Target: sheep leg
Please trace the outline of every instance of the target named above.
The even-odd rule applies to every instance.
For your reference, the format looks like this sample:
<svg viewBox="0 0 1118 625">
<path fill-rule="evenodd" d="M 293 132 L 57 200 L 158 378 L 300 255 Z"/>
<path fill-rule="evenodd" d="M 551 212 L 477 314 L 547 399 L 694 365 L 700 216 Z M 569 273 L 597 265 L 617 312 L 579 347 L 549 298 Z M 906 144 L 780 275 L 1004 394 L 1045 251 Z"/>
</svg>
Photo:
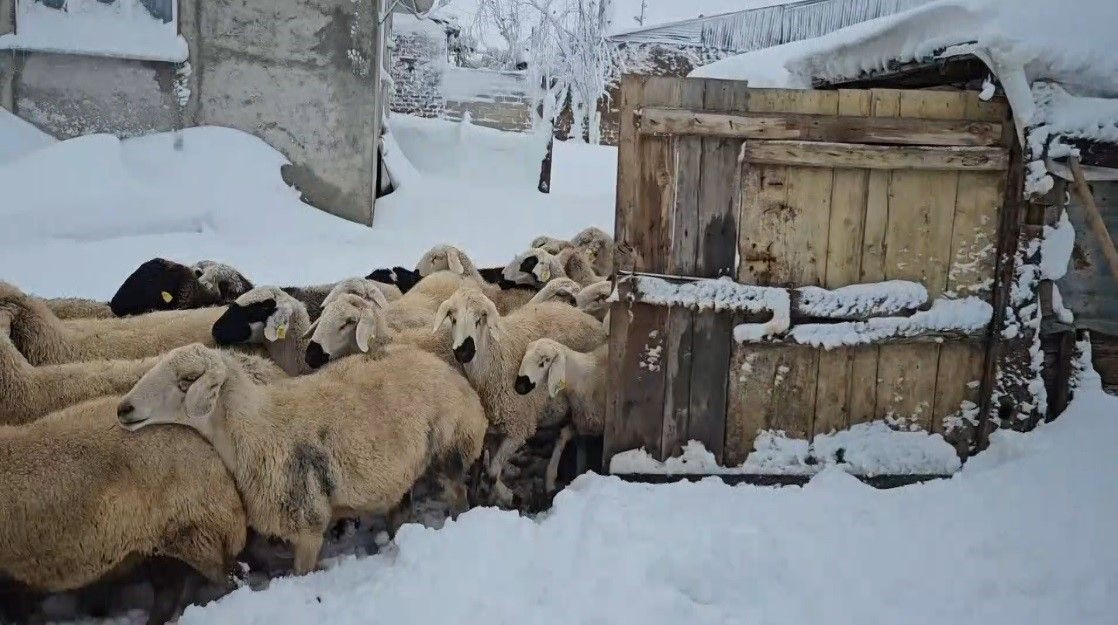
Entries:
<svg viewBox="0 0 1118 625">
<path fill-rule="evenodd" d="M 162 625 L 178 617 L 190 599 L 197 590 L 199 578 L 185 563 L 170 559 L 159 559 L 150 563 L 149 568 L 154 594 L 152 609 L 145 625 Z"/>
<path fill-rule="evenodd" d="M 488 472 L 490 478 L 494 483 L 494 489 L 499 503 L 508 506 L 513 503 L 514 493 L 503 483 L 502 476 L 504 468 L 511 455 L 525 443 L 525 439 L 520 437 L 506 436 L 501 442 L 490 463 Z"/>
<path fill-rule="evenodd" d="M 556 488 L 557 475 L 560 461 L 566 446 L 573 436 L 574 431 L 572 426 L 568 425 L 563 427 L 560 431 L 546 469 L 545 478 L 545 491 L 549 495 L 555 492 Z"/>
<path fill-rule="evenodd" d="M 394 539 L 399 528 L 412 519 L 412 504 L 411 491 L 409 491 L 396 506 L 389 511 L 387 515 L 387 531 L 390 538 Z"/>
<path fill-rule="evenodd" d="M 294 571 L 296 575 L 303 575 L 312 572 L 317 566 L 319 554 L 323 543 L 323 538 L 321 530 L 317 533 L 312 531 L 298 536 L 294 542 L 295 557 L 294 560 Z"/>
</svg>

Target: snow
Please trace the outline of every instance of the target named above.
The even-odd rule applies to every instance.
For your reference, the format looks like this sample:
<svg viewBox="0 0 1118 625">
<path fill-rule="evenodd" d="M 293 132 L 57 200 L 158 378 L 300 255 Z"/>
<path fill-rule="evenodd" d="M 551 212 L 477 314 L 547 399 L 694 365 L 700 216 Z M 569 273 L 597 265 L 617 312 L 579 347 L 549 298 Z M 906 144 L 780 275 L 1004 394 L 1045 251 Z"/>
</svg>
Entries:
<svg viewBox="0 0 1118 625">
<path fill-rule="evenodd" d="M 6 197 L 0 205 L 0 263 L 6 280 L 38 295 L 110 298 L 126 276 L 145 260 L 160 256 L 187 263 L 208 259 L 230 263 L 258 284 L 316 284 L 364 274 L 377 267 L 414 264 L 426 250 L 439 243 L 452 243 L 467 251 L 481 266 L 502 266 L 543 232 L 567 239 L 591 224 L 612 232 L 616 168 L 616 148 L 556 142 L 552 194 L 539 194 L 532 168 L 539 164 L 517 162 L 525 155 L 514 147 L 524 136 L 502 137 L 500 132 L 436 120 L 417 121 L 394 115 L 390 123 L 399 148 L 413 158 L 420 179 L 379 200 L 372 229 L 319 212 L 299 202 L 297 193 L 283 183 L 278 168 L 287 161 L 279 153 L 251 135 L 224 128 L 203 127 L 184 130 L 182 151 L 175 151 L 172 132 L 123 141 L 101 134 L 55 143 L 0 167 L 0 186 Z M 408 128 L 426 124 L 443 133 L 427 142 L 409 143 Z M 454 131 L 464 136 L 462 141 L 451 141 Z"/>
<path fill-rule="evenodd" d="M 1065 276 L 1068 270 L 1075 242 L 1075 230 L 1065 210 L 1061 215 L 1060 219 L 1056 226 L 1044 226 L 1041 247 L 1040 269 L 1042 278 L 1053 280 L 1057 280 Z"/>
<path fill-rule="evenodd" d="M 1114 41 L 1112 24 L 1118 21 L 1118 4 L 1111 0 L 1081 0 L 1070 10 L 1062 4 L 1045 0 L 938 0 L 904 12 L 864 22 L 815 38 L 731 57 L 693 71 L 691 76 L 748 81 L 754 87 L 809 88 L 813 79 L 837 82 L 895 68 L 899 64 L 973 53 L 983 60 L 997 77 L 1011 105 L 1019 134 L 1028 130 L 1029 157 L 1028 194 L 1043 194 L 1053 184 L 1041 159 L 1069 156 L 1069 149 L 1063 145 L 1046 146 L 1053 135 L 1118 142 L 1118 59 L 1106 43 Z M 992 95 L 988 81 L 983 90 L 984 97 Z"/>
<path fill-rule="evenodd" d="M 54 138 L 4 109 L 0 108 L 0 166 L 28 153 L 56 142 Z"/>
<path fill-rule="evenodd" d="M 797 297 L 796 312 L 806 316 L 826 318 L 862 317 L 887 315 L 914 310 L 924 305 L 928 299 L 927 289 L 920 283 L 910 281 L 895 280 L 876 283 L 856 284 L 832 289 L 810 286 L 796 288 Z"/>
<path fill-rule="evenodd" d="M 825 623 L 840 625 L 872 623 L 1008 625 L 1019 623 L 1111 624 L 1118 609 L 1118 541 L 1112 527 L 1118 512 L 1118 455 L 1118 400 L 1083 386 L 1065 416 L 1031 434 L 994 432 L 991 449 L 969 462 L 951 479 L 887 491 L 875 490 L 835 467 L 820 472 L 804 487 L 769 488 L 725 485 L 717 479 L 667 485 L 630 484 L 615 477 L 583 476 L 558 496 L 553 510 L 534 519 L 487 508 L 472 510 L 438 531 L 405 525 L 389 553 L 341 562 L 305 578 L 277 580 L 263 593 L 242 589 L 206 607 L 189 607 L 179 625 L 283 625 L 314 622 L 347 625 L 370 622 L 533 624 L 584 623 Z"/>
<path fill-rule="evenodd" d="M 17 33 L 0 36 L 0 50 L 26 50 L 72 54 L 82 54 L 154 61 L 182 62 L 187 60 L 189 53 L 186 40 L 178 34 L 177 19 L 166 23 L 151 15 L 139 0 L 118 0 L 108 4 L 99 0 L 66 0 L 65 10 L 53 9 L 33 0 L 17 0 L 16 5 Z"/>
<path fill-rule="evenodd" d="M 684 446 L 681 455 L 658 462 L 645 449 L 629 450 L 616 455 L 611 459 L 610 474 L 704 475 L 813 475 L 832 467 L 860 476 L 895 475 L 950 475 L 959 470 L 961 463 L 955 450 L 940 435 L 919 431 L 905 431 L 892 428 L 884 420 L 854 425 L 846 430 L 816 436 L 812 441 L 788 437 L 781 431 L 761 430 L 754 441 L 754 448 L 743 464 L 735 467 L 720 467 L 714 455 L 699 442 L 693 440 Z"/>
<path fill-rule="evenodd" d="M 892 338 L 916 337 L 930 333 L 945 332 L 973 333 L 984 329 L 991 322 L 993 309 L 990 304 L 976 297 L 972 296 L 961 299 L 940 298 L 934 301 L 929 310 L 918 312 L 908 317 L 876 317 L 863 322 L 851 322 L 795 325 L 788 331 L 788 338 L 797 343 L 830 350 L 838 347 L 861 345 L 877 342 Z"/>
<path fill-rule="evenodd" d="M 641 302 L 667 306 L 681 306 L 701 310 L 728 311 L 748 313 L 772 312 L 772 318 L 764 323 L 750 323 L 737 325 L 732 333 L 738 342 L 755 341 L 785 332 L 791 324 L 790 297 L 789 292 L 782 288 L 742 285 L 729 278 L 695 280 L 682 283 L 674 283 L 657 277 L 638 275 L 625 278 L 631 281 L 633 290 L 639 294 Z"/>
</svg>

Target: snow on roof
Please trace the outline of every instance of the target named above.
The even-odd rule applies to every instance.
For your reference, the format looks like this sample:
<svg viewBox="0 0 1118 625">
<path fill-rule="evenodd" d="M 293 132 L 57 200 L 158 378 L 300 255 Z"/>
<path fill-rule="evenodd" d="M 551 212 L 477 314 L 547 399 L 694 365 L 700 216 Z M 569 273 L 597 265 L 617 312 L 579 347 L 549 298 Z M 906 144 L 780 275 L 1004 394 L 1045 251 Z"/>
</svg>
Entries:
<svg viewBox="0 0 1118 625">
<path fill-rule="evenodd" d="M 686 2 L 675 0 L 644 0 L 643 21 L 642 20 L 642 0 L 615 0 L 613 27 L 610 34 L 616 36 L 693 20 L 699 18 L 731 13 L 775 5 L 786 4 L 790 0 L 693 0 Z"/>
<path fill-rule="evenodd" d="M 754 86 L 805 88 L 814 80 L 835 83 L 890 71 L 898 65 L 970 54 L 979 57 L 999 79 L 1014 112 L 1021 140 L 1030 145 L 1032 158 L 1067 156 L 1072 149 L 1045 149 L 1045 144 L 1057 135 L 1112 142 L 1118 141 L 1118 130 L 1114 123 L 1118 94 L 1118 55 L 1113 54 L 1114 24 L 1118 22 L 1118 4 L 1112 0 L 1082 0 L 1073 7 L 1048 0 L 939 0 L 901 13 L 857 24 L 817 38 L 739 55 L 698 69 L 691 76 L 746 80 Z M 1030 175 L 1029 192 L 1041 193 L 1049 189 L 1052 180 Z M 1035 87 L 1041 80 L 1060 84 L 1059 88 Z M 1030 128 L 1028 139 L 1022 135 Z"/>
</svg>

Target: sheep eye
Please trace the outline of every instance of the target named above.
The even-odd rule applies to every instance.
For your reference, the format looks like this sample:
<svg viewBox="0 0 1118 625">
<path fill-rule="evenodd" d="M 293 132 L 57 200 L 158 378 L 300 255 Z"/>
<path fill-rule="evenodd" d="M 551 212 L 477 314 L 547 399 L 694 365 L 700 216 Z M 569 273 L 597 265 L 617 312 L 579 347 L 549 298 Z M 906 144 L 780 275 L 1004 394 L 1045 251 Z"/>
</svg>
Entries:
<svg viewBox="0 0 1118 625">
<path fill-rule="evenodd" d="M 349 327 L 355 324 L 356 323 L 356 319 L 348 319 L 342 324 L 341 328 L 344 329 Z"/>
</svg>

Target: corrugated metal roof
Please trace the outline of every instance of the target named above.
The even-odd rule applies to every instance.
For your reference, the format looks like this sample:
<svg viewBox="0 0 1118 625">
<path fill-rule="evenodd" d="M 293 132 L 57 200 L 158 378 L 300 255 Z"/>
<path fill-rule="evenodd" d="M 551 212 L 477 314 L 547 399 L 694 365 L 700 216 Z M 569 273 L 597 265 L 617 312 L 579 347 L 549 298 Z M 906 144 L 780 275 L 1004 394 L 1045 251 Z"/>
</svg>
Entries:
<svg viewBox="0 0 1118 625">
<path fill-rule="evenodd" d="M 854 24 L 903 11 L 928 2 L 930 0 L 804 0 L 795 3 L 765 7 L 699 18 L 616 34 L 610 37 L 611 41 L 639 43 L 673 43 L 679 45 L 710 47 L 735 52 L 745 52 L 779 45 L 790 42 L 817 37 Z"/>
</svg>

